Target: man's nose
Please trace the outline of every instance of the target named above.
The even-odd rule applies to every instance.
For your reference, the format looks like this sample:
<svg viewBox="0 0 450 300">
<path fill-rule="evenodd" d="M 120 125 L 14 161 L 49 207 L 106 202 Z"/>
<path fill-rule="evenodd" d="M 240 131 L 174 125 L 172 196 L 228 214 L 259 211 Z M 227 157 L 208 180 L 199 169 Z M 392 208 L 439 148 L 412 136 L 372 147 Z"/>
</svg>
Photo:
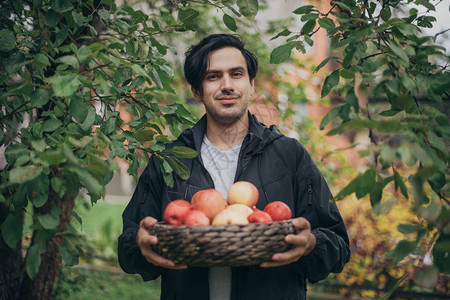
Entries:
<svg viewBox="0 0 450 300">
<path fill-rule="evenodd" d="M 230 76 L 226 75 L 227 76 L 223 76 L 222 81 L 221 89 L 224 90 L 234 90 L 234 88 L 232 82 L 232 78 Z"/>
</svg>

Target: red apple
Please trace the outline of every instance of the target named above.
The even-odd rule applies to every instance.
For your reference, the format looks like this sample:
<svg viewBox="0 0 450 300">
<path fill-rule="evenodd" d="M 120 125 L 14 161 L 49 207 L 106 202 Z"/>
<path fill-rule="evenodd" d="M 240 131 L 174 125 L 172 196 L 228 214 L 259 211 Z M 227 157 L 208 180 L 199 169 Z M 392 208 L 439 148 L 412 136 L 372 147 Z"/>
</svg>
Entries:
<svg viewBox="0 0 450 300">
<path fill-rule="evenodd" d="M 267 223 L 272 222 L 272 219 L 270 215 L 266 212 L 259 210 L 254 210 L 248 217 L 248 221 L 251 223 Z"/>
<path fill-rule="evenodd" d="M 259 194 L 258 190 L 255 185 L 249 182 L 245 181 L 238 181 L 233 184 L 228 191 L 227 196 L 227 200 L 229 204 L 238 204 L 236 203 L 244 204 L 250 207 L 255 206 L 259 198 Z"/>
<path fill-rule="evenodd" d="M 193 209 L 197 209 L 203 211 L 210 220 L 211 221 L 220 211 L 224 210 L 227 206 L 227 201 L 218 190 L 214 189 L 207 189 L 196 192 L 193 196 L 191 200 L 191 205 Z"/>
<path fill-rule="evenodd" d="M 169 203 L 166 207 L 164 211 L 163 217 L 165 221 L 169 224 L 174 225 L 179 225 L 183 223 L 183 219 L 186 214 L 191 210 L 191 205 L 188 201 L 181 199 L 177 199 L 179 200 L 174 200 Z"/>
<path fill-rule="evenodd" d="M 273 221 L 278 221 L 287 220 L 291 218 L 292 214 L 291 210 L 288 205 L 283 202 L 279 201 L 275 201 L 266 205 L 264 211 L 270 215 Z"/>
<path fill-rule="evenodd" d="M 203 211 L 196 209 L 191 209 L 184 217 L 184 224 L 187 225 L 192 225 L 196 226 L 201 225 L 210 225 L 210 220 Z"/>
</svg>

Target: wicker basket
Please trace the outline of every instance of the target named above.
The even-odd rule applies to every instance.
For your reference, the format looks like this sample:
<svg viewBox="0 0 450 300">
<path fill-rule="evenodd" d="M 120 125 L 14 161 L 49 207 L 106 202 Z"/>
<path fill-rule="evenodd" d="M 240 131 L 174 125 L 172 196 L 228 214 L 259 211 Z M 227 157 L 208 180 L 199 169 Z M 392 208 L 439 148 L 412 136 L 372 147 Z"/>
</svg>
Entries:
<svg viewBox="0 0 450 300">
<path fill-rule="evenodd" d="M 158 237 L 158 244 L 152 247 L 158 254 L 178 264 L 184 264 L 190 266 L 200 267 L 221 266 L 228 266 L 232 267 L 254 265 L 266 261 L 270 261 L 273 254 L 279 252 L 283 252 L 289 249 L 291 245 L 285 242 L 284 238 L 287 234 L 294 233 L 294 228 L 290 220 L 267 223 L 252 223 L 248 225 L 222 225 L 204 226 L 168 225 L 164 223 L 157 223 L 152 229 L 152 233 Z"/>
</svg>

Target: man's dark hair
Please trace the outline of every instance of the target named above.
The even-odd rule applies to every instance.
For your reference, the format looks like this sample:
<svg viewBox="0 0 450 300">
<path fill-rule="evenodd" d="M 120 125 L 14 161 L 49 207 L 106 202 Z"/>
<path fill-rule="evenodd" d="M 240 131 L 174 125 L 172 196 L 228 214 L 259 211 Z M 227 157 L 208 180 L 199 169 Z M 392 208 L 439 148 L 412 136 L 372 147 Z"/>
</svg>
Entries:
<svg viewBox="0 0 450 300">
<path fill-rule="evenodd" d="M 186 79 L 191 86 L 195 89 L 201 91 L 201 85 L 207 70 L 208 57 L 211 52 L 225 47 L 233 47 L 240 50 L 246 61 L 249 77 L 251 81 L 256 75 L 258 67 L 258 61 L 255 55 L 243 47 L 245 46 L 244 42 L 240 40 L 237 36 L 228 34 L 213 34 L 206 37 L 197 44 L 193 45 L 186 53 L 186 58 L 184 66 L 184 71 Z"/>
</svg>

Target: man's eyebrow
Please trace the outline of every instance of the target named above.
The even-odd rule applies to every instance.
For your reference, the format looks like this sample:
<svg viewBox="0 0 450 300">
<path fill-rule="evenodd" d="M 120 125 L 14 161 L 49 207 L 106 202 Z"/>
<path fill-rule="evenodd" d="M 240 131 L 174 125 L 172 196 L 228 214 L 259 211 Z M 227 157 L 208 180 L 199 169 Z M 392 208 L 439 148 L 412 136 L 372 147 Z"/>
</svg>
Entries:
<svg viewBox="0 0 450 300">
<path fill-rule="evenodd" d="M 241 71 L 245 71 L 245 68 L 242 66 L 236 66 L 238 67 L 234 67 L 227 70 L 228 72 Z M 217 73 L 221 73 L 224 71 L 220 70 L 210 69 L 211 70 L 207 70 L 205 74 Z"/>
</svg>

